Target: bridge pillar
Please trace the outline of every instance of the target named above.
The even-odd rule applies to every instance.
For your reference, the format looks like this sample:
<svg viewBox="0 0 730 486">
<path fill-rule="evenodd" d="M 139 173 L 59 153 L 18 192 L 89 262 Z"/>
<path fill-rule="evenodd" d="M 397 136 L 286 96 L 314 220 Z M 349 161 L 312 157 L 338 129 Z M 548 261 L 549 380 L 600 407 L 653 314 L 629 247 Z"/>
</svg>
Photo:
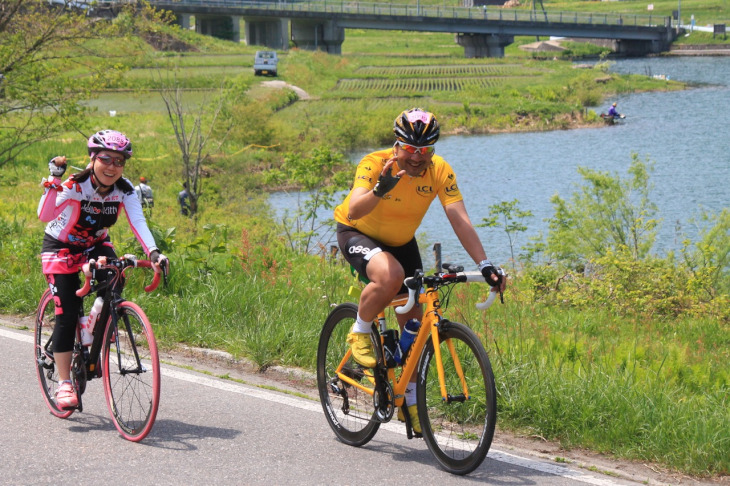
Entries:
<svg viewBox="0 0 730 486">
<path fill-rule="evenodd" d="M 189 30 L 190 28 L 190 20 L 191 16 L 190 14 L 176 13 L 175 14 L 175 24 L 179 25 L 182 29 Z"/>
<path fill-rule="evenodd" d="M 206 15 L 196 15 L 196 32 L 200 34 L 207 35 L 235 42 L 240 42 L 240 16 Z"/>
<path fill-rule="evenodd" d="M 325 20 L 291 20 L 291 38 L 294 44 L 301 49 L 312 50 L 321 50 L 331 54 L 341 54 L 341 46 L 345 37 L 345 33 L 344 28 L 338 26 L 335 21 Z"/>
<path fill-rule="evenodd" d="M 456 42 L 464 48 L 465 58 L 504 57 L 504 47 L 514 42 L 514 36 L 494 34 L 466 34 L 460 33 L 456 35 Z"/>
<path fill-rule="evenodd" d="M 244 18 L 245 22 L 244 29 L 245 41 L 247 45 L 262 45 L 273 49 L 286 50 L 288 47 L 289 28 L 288 19 L 280 18 Z"/>
</svg>

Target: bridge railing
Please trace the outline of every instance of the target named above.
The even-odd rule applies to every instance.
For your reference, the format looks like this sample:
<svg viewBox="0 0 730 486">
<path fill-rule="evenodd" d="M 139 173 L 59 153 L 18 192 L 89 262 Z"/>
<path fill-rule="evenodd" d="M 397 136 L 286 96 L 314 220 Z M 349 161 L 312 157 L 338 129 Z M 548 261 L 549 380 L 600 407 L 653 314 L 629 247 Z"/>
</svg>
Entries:
<svg viewBox="0 0 730 486">
<path fill-rule="evenodd" d="M 396 4 L 353 2 L 327 0 L 309 1 L 256 1 L 234 0 L 152 0 L 150 4 L 170 8 L 176 6 L 199 6 L 209 8 L 247 8 L 280 12 L 284 11 L 301 12 L 319 12 L 335 14 L 380 15 L 443 19 L 471 19 L 476 20 L 551 23 L 632 26 L 669 26 L 669 17 L 652 15 L 634 14 L 538 11 L 519 9 L 505 9 L 493 6 L 480 7 L 426 6 L 407 4 Z"/>
</svg>

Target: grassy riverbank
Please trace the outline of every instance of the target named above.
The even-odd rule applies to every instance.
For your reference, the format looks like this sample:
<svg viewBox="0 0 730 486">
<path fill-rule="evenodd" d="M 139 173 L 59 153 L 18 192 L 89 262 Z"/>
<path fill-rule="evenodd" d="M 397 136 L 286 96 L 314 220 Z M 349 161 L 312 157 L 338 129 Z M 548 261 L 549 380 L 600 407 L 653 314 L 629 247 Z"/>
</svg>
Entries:
<svg viewBox="0 0 730 486">
<path fill-rule="evenodd" d="M 600 69 L 576 69 L 567 61 L 538 61 L 516 56 L 498 60 L 466 60 L 450 35 L 348 32 L 341 57 L 294 50 L 282 54 L 280 78 L 306 90 L 315 99 L 296 102 L 289 91 L 263 88 L 250 70 L 255 48 L 200 38 L 188 32 L 178 35 L 199 51 L 175 54 L 156 52 L 131 39 L 126 44 L 135 54 L 120 60 L 129 71 L 108 82 L 97 105 L 104 107 L 82 122 L 85 133 L 106 126 L 124 131 L 134 140 L 135 156 L 124 170 L 131 180 L 145 174 L 155 191 L 156 206 L 150 220 L 157 239 L 174 266 L 170 286 L 151 295 L 142 293 L 142 277 L 133 275 L 126 293 L 148 312 L 162 346 L 190 345 L 220 349 L 254 360 L 262 369 L 277 364 L 313 369 L 319 329 L 332 304 L 348 300 L 349 270 L 337 260 L 330 260 L 324 247 L 314 257 L 294 250 L 267 206 L 265 189 L 277 183 L 268 177 L 276 168 L 284 170 L 298 162 L 315 172 L 324 148 L 344 154 L 349 149 L 390 144 L 392 118 L 404 108 L 419 105 L 437 112 L 447 133 L 489 133 L 495 131 L 569 128 L 598 122 L 593 112 L 612 94 L 661 89 L 682 89 L 682 84 L 635 76 L 619 76 Z M 482 337 L 492 359 L 499 388 L 500 427 L 559 441 L 567 447 L 586 447 L 693 475 L 717 476 L 730 474 L 730 370 L 727 259 L 712 263 L 727 227 L 727 215 L 718 215 L 707 227 L 718 227 L 719 238 L 696 242 L 708 264 L 687 264 L 696 255 L 693 244 L 674 259 L 630 258 L 620 250 L 590 260 L 594 272 L 585 272 L 585 263 L 518 261 L 506 303 L 483 315 L 472 308 L 483 288 L 471 285 L 452 297 L 450 318 L 470 324 Z M 49 156 L 64 153 L 78 168 L 85 165 L 84 139 L 75 131 L 34 145 L 0 175 L 0 312 L 30 315 L 44 286 L 38 255 L 43 227 L 34 214 Z M 175 198 L 180 188 L 180 156 L 167 115 L 136 105 L 116 89 L 149 89 L 173 72 L 180 87 L 219 91 L 219 87 L 249 94 L 243 101 L 225 105 L 225 124 L 216 128 L 205 162 L 199 214 L 191 220 L 178 215 Z M 139 253 L 138 245 L 122 221 L 111 232 L 119 252 Z M 569 223 L 566 217 L 558 240 L 569 243 Z M 306 184 L 304 176 L 292 170 L 288 184 Z M 307 174 L 312 179 L 330 183 L 331 173 Z M 586 214 L 582 221 L 599 220 Z M 488 215 L 472 215 L 475 222 Z"/>
</svg>

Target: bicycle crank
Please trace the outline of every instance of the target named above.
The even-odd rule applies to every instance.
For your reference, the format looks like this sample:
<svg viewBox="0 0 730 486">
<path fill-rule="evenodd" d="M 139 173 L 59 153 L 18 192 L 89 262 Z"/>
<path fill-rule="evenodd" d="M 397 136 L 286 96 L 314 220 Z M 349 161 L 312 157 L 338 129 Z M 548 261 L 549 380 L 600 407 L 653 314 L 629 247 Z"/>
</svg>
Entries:
<svg viewBox="0 0 730 486">
<path fill-rule="evenodd" d="M 390 421 L 394 414 L 395 408 L 394 403 L 392 386 L 386 381 L 382 381 L 374 391 L 373 398 L 375 413 L 376 418 L 381 422 L 386 422 Z"/>
<path fill-rule="evenodd" d="M 73 375 L 75 385 L 77 386 L 79 406 L 78 407 L 81 411 L 81 395 L 85 392 L 87 380 L 87 372 L 84 358 L 82 353 L 75 352 L 73 358 L 71 371 Z"/>
</svg>

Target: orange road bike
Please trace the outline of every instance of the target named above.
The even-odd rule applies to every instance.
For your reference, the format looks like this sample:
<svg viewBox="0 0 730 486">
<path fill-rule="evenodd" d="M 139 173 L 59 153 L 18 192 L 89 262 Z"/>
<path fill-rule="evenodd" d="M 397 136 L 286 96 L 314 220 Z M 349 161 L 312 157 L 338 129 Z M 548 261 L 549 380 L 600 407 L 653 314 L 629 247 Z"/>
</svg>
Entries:
<svg viewBox="0 0 730 486">
<path fill-rule="evenodd" d="M 377 359 L 376 369 L 365 369 L 353 360 L 346 338 L 356 320 L 357 306 L 351 302 L 338 305 L 329 314 L 320 335 L 317 358 L 317 376 L 319 393 L 326 419 L 340 441 L 353 446 L 362 446 L 373 438 L 381 424 L 391 421 L 396 407 L 406 406 L 404 395 L 410 377 L 417 372 L 417 407 L 423 438 L 440 465 L 451 473 L 462 475 L 471 472 L 483 462 L 491 445 L 497 417 L 495 382 L 489 358 L 478 336 L 466 325 L 446 319 L 443 315 L 455 284 L 466 282 L 485 282 L 481 272 L 464 272 L 462 266 L 443 264 L 444 272 L 426 276 L 419 269 L 414 277 L 406 278 L 405 283 L 409 290 L 409 299 L 394 300 L 389 306 L 399 313 L 407 313 L 417 302 L 425 306 L 421 327 L 400 369 L 391 359 L 392 343 L 397 341 L 397 329 L 389 329 L 383 312 L 373 324 L 371 334 Z M 477 304 L 478 308 L 485 309 L 494 302 L 497 292 L 493 291 L 484 303 Z M 404 413 L 408 439 L 414 437 L 408 413 Z"/>
<path fill-rule="evenodd" d="M 83 411 L 82 397 L 88 381 L 94 378 L 103 378 L 106 401 L 113 423 L 124 439 L 136 442 L 147 436 L 154 424 L 159 404 L 160 392 L 160 367 L 155 337 L 149 320 L 141 308 L 133 302 L 124 300 L 121 296 L 125 281 L 125 273 L 132 268 L 152 268 L 152 261 L 138 260 L 131 254 L 119 259 L 100 258 L 96 261 L 92 260 L 82 267 L 86 278 L 84 286 L 76 292 L 79 297 L 86 297 L 92 290 L 102 296 L 104 303 L 97 319 L 91 346 L 83 346 L 81 342 L 80 326 L 77 326 L 76 337 L 72 355 L 71 379 L 78 396 L 78 412 Z M 52 414 L 60 418 L 68 418 L 74 411 L 59 408 L 55 401 L 55 394 L 58 387 L 58 376 L 52 349 L 52 337 L 55 324 L 55 304 L 48 288 L 42 296 L 36 313 L 35 336 L 35 362 L 40 386 L 46 403 Z M 159 284 L 160 274 L 155 272 L 152 283 L 144 289 L 148 292 L 153 291 Z M 107 279 L 101 283 L 95 279 L 98 270 L 111 271 Z"/>
</svg>

